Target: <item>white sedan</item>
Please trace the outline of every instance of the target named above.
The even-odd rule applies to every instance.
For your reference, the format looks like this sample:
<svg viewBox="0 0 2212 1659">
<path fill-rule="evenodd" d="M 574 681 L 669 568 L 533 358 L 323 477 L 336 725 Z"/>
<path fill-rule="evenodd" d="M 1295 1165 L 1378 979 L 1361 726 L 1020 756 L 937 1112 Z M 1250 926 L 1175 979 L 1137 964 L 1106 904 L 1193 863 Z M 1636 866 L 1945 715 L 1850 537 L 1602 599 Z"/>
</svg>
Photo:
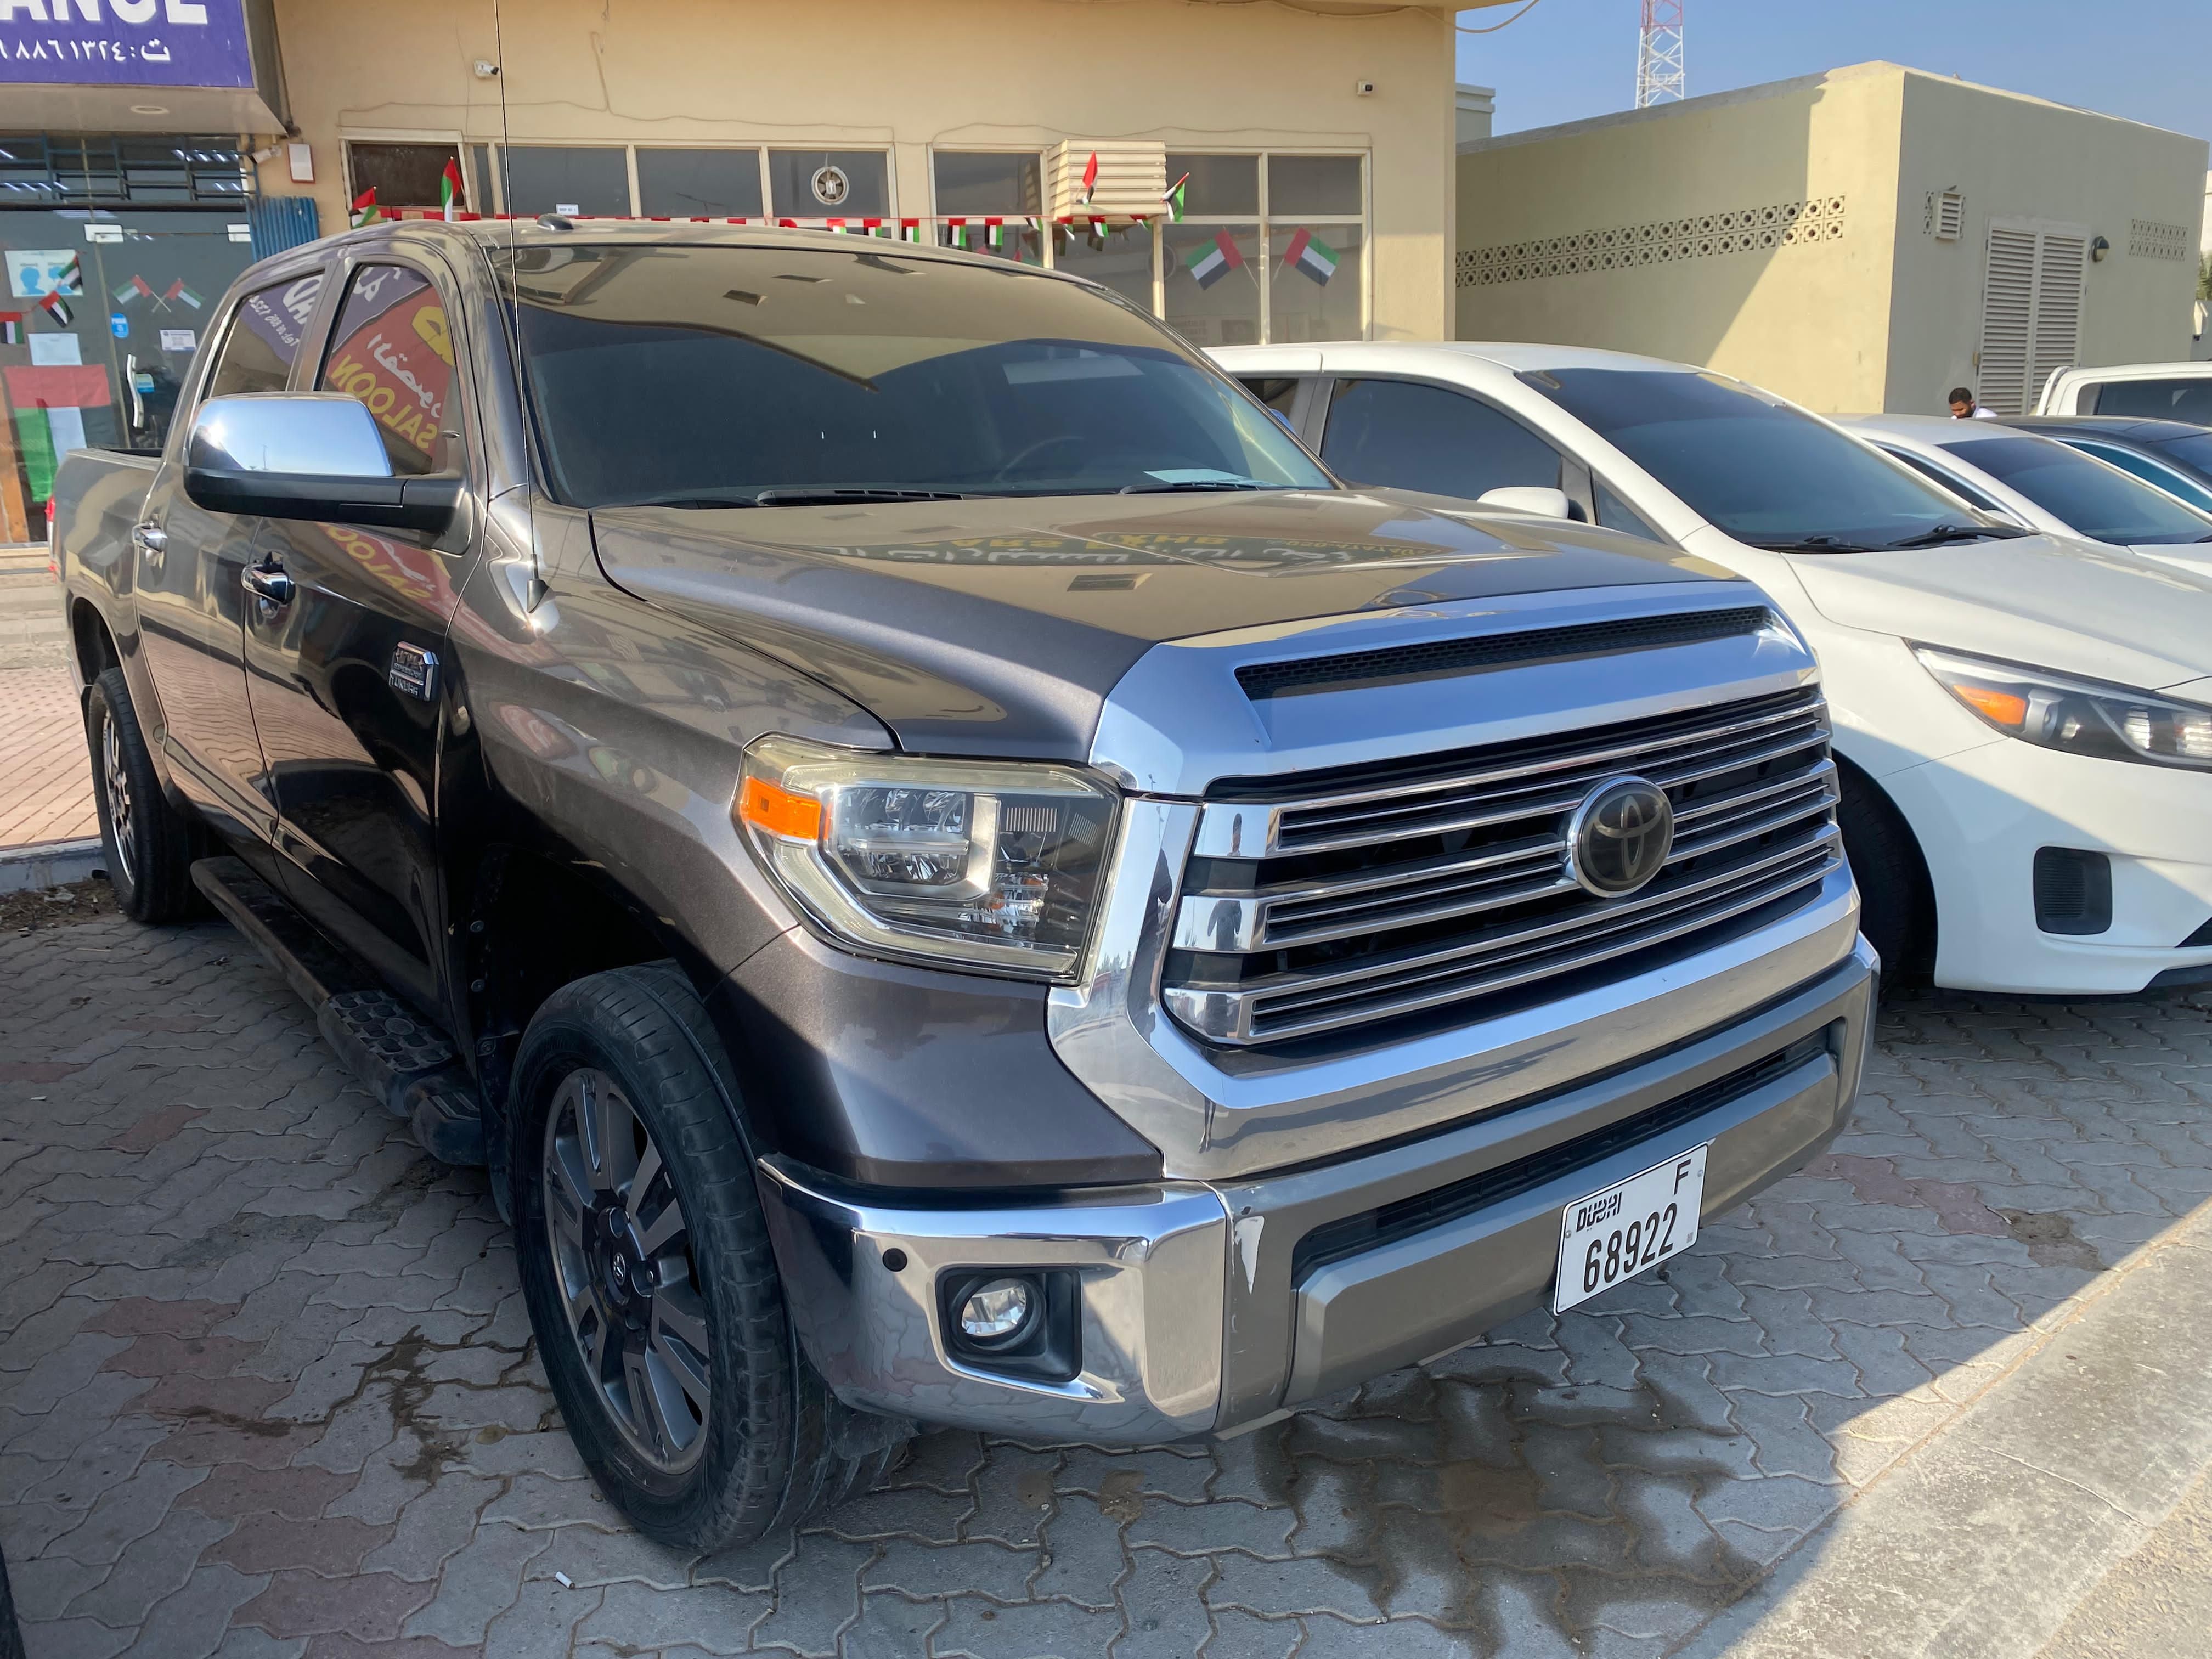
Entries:
<svg viewBox="0 0 2212 1659">
<path fill-rule="evenodd" d="M 1976 510 L 1856 437 L 1778 397 L 1711 371 L 1613 352 L 1535 344 L 1365 343 L 1217 349 L 1212 356 L 1279 412 L 1345 480 L 1587 520 L 1710 560 L 1756 580 L 1820 653 L 1835 723 L 1845 840 L 1865 897 L 1864 927 L 1893 972 L 1955 988 L 2047 994 L 2114 993 L 2212 979 L 2212 578 L 2077 539 L 2028 532 Z"/>
<path fill-rule="evenodd" d="M 2037 531 L 2099 542 L 2199 572 L 2212 572 L 2212 516 L 2121 469 L 2057 440 L 1990 422 L 1921 415 L 1838 416 L 1838 423 L 1971 503 Z"/>
</svg>

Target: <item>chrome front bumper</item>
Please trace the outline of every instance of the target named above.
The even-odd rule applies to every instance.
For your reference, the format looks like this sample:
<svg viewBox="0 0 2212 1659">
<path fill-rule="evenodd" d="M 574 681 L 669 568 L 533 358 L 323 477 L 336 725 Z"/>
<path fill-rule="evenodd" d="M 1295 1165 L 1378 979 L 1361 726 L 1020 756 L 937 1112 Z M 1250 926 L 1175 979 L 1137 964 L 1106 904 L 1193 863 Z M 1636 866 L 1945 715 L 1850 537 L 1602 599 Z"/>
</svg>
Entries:
<svg viewBox="0 0 2212 1659">
<path fill-rule="evenodd" d="M 881 1202 L 829 1187 L 774 1158 L 762 1164 L 759 1183 L 793 1317 L 807 1353 L 842 1399 L 863 1408 L 1041 1437 L 1136 1444 L 1238 1428 L 1405 1364 L 1449 1351 L 1545 1298 L 1553 1278 L 1561 1206 L 1577 1197 L 1710 1141 L 1705 1215 L 1718 1215 L 1819 1153 L 1847 1121 L 1870 1035 L 1876 963 L 1863 941 L 1845 960 L 1755 1012 L 1615 1073 L 1484 1115 L 1440 1133 L 1303 1171 L 1234 1182 L 1181 1182 L 984 1206 Z M 948 1356 L 939 1321 L 937 1279 L 949 1269 L 1073 1267 L 1082 1282 L 1082 1358 L 1079 1376 L 1066 1384 L 1011 1381 L 964 1366 Z M 1309 1240 L 1353 1240 L 1352 1247 L 1316 1251 Z M 1357 1246 L 1371 1217 L 1376 1243 Z"/>
</svg>

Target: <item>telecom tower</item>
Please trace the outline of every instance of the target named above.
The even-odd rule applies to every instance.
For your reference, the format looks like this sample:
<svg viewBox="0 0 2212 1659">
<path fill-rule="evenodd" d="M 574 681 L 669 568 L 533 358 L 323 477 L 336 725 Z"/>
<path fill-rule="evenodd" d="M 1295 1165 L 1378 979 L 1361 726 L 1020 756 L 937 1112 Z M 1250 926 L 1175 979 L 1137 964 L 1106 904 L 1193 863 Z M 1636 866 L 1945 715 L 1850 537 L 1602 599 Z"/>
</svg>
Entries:
<svg viewBox="0 0 2212 1659">
<path fill-rule="evenodd" d="M 1681 100 L 1686 95 L 1684 46 L 1683 0 L 1643 0 L 1635 103 L 1638 108 L 1663 101 Z"/>
</svg>

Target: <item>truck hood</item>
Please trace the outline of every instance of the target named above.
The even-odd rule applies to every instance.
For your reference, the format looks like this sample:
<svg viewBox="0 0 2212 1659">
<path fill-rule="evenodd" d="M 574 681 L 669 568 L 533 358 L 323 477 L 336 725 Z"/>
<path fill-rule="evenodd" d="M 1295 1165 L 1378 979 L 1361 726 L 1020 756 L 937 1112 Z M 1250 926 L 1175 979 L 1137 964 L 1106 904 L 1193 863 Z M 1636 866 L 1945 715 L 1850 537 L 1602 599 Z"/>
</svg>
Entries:
<svg viewBox="0 0 2212 1659">
<path fill-rule="evenodd" d="M 1839 624 L 2149 690 L 2164 689 L 2212 673 L 2212 577 L 2129 552 L 2069 538 L 2034 535 L 2006 540 L 1863 554 L 1791 555 L 1790 563 L 1820 614 Z"/>
<path fill-rule="evenodd" d="M 826 684 L 878 716 L 911 751 L 1083 760 L 1104 698 L 1137 659 L 1159 641 L 1367 611 L 1556 590 L 1710 580 L 1727 571 L 1637 538 L 1513 514 L 1444 514 L 1379 492 L 1304 491 L 1135 496 L 1066 496 L 725 510 L 623 507 L 592 514 L 596 551 L 607 579 L 639 599 L 679 612 Z"/>
</svg>

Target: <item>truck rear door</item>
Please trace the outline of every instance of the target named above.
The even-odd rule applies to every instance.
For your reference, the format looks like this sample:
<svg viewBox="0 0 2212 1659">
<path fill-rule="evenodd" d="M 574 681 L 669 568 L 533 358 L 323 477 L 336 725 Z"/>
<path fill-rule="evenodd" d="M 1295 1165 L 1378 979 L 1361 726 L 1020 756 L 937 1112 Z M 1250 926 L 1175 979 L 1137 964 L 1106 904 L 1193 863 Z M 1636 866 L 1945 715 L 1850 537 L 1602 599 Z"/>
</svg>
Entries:
<svg viewBox="0 0 2212 1659">
<path fill-rule="evenodd" d="M 279 805 L 278 843 L 293 869 L 292 896 L 319 923 L 429 1007 L 441 1006 L 436 973 L 444 901 L 432 821 L 449 659 L 445 641 L 471 542 L 465 509 L 446 537 L 313 520 L 268 520 L 256 541 L 257 568 L 289 577 L 287 603 L 252 602 L 246 618 L 246 655 L 252 713 Z M 468 471 L 465 404 L 443 269 L 377 250 L 354 255 L 332 280 L 342 284 L 329 341 L 309 379 L 314 387 L 362 398 L 375 418 L 396 476 Z"/>
<path fill-rule="evenodd" d="M 244 598 L 241 580 L 262 520 L 203 509 L 184 495 L 181 465 L 192 412 L 210 397 L 287 390 L 319 300 L 323 276 L 319 265 L 310 264 L 276 282 L 246 293 L 217 326 L 210 363 L 194 387 L 191 410 L 180 415 L 131 538 L 143 649 L 159 703 L 159 734 L 178 787 L 221 831 L 248 846 L 271 839 L 276 807 L 249 706 L 242 664 Z"/>
</svg>

